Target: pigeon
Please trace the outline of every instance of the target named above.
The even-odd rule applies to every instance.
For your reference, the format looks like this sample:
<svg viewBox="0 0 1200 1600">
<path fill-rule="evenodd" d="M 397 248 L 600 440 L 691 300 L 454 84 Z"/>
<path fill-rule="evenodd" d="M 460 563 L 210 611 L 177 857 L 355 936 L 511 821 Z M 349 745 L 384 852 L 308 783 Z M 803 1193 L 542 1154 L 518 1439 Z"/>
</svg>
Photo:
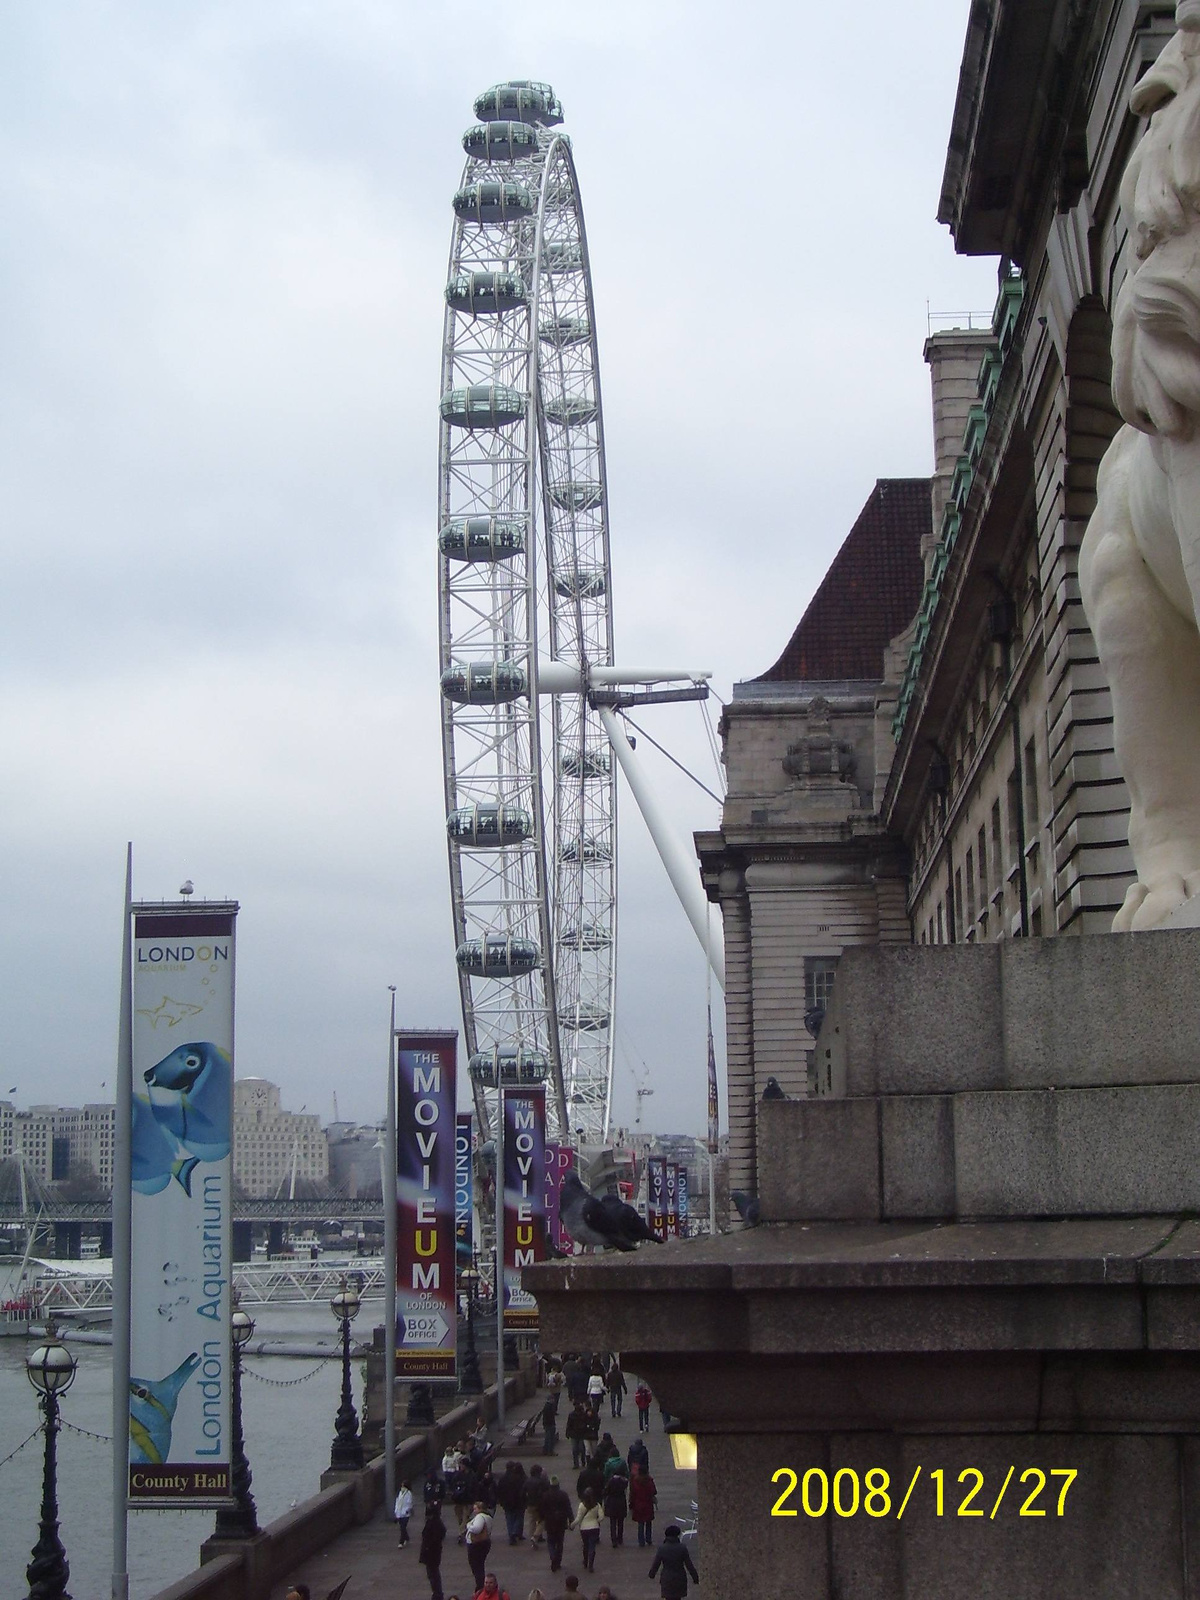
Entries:
<svg viewBox="0 0 1200 1600">
<path fill-rule="evenodd" d="M 761 1220 L 760 1202 L 757 1196 L 742 1190 L 732 1190 L 730 1195 L 740 1216 L 748 1229 L 758 1226 Z"/>
<path fill-rule="evenodd" d="M 824 1007 L 815 1006 L 805 1011 L 803 1020 L 805 1027 L 814 1040 L 819 1036 L 826 1015 Z"/>
<path fill-rule="evenodd" d="M 634 1209 L 614 1196 L 597 1197 L 592 1195 L 573 1171 L 567 1173 L 562 1186 L 560 1201 L 560 1216 L 564 1226 L 574 1239 L 585 1245 L 628 1252 L 636 1249 L 640 1240 L 653 1237 L 643 1220 Z"/>
<path fill-rule="evenodd" d="M 780 1086 L 777 1079 L 773 1076 L 769 1076 L 761 1098 L 765 1101 L 774 1100 L 785 1100 L 789 1098 Z"/>
</svg>

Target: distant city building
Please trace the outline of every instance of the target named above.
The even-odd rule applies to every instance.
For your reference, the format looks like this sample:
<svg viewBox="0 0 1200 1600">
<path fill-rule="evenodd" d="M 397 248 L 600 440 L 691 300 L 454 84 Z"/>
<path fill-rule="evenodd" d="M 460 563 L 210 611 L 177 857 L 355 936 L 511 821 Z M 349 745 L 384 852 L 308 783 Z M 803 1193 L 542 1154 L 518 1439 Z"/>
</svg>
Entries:
<svg viewBox="0 0 1200 1600">
<path fill-rule="evenodd" d="M 353 1200 L 381 1193 L 380 1146 L 384 1136 L 382 1125 L 372 1126 L 336 1121 L 326 1128 L 329 1182 L 332 1190 Z"/>
<path fill-rule="evenodd" d="M 326 1183 L 329 1175 L 328 1144 L 317 1114 L 282 1110 L 280 1088 L 263 1078 L 247 1077 L 234 1080 L 233 1178 L 250 1198 L 267 1198 L 287 1191 L 293 1180 Z"/>
<path fill-rule="evenodd" d="M 81 1108 L 37 1105 L 23 1111 L 15 1109 L 10 1102 L 0 1102 L 0 1160 L 20 1156 L 29 1171 L 46 1182 L 93 1174 L 99 1185 L 111 1189 L 113 1166 L 114 1104 L 90 1103 Z"/>
</svg>

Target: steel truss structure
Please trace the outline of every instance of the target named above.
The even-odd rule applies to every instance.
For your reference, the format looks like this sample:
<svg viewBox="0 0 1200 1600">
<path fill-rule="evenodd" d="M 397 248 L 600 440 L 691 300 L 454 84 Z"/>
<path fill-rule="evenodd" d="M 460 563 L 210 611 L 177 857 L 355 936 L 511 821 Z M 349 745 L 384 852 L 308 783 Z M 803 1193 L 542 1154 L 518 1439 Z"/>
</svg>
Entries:
<svg viewBox="0 0 1200 1600">
<path fill-rule="evenodd" d="M 610 1120 L 616 933 L 615 768 L 606 733 L 585 692 L 590 668 L 612 664 L 613 639 L 605 461 L 594 309 L 582 210 L 570 141 L 556 129 L 562 110 L 548 85 L 511 82 L 488 91 L 475 102 L 480 122 L 463 136 L 468 158 L 455 201 L 443 348 L 440 456 L 440 628 L 444 766 L 452 903 L 465 1034 L 481 1127 L 489 1122 L 481 1080 L 548 1076 L 551 1134 L 604 1143 Z M 539 665 L 550 660 L 578 670 L 578 692 L 538 696 Z"/>
</svg>

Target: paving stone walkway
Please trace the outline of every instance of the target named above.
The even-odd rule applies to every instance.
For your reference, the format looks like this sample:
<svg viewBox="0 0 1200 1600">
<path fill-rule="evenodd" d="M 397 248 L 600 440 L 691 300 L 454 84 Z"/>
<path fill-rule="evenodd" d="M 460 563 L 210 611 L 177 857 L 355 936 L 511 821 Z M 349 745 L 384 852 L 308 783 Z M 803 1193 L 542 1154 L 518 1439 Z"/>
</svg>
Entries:
<svg viewBox="0 0 1200 1600">
<path fill-rule="evenodd" d="M 498 1511 L 487 1565 L 513 1600 L 526 1600 L 532 1588 L 539 1587 L 547 1600 L 557 1600 L 564 1593 L 562 1579 L 572 1572 L 580 1577 L 580 1594 L 592 1600 L 600 1583 L 609 1583 L 615 1600 L 659 1600 L 659 1580 L 647 1577 L 654 1553 L 637 1546 L 635 1524 L 627 1519 L 624 1546 L 611 1548 L 607 1518 L 603 1522 L 595 1573 L 585 1573 L 580 1562 L 580 1535 L 567 1532 L 563 1568 L 551 1575 L 545 1546 L 508 1545 L 502 1511 Z M 410 1525 L 411 1544 L 398 1550 L 396 1524 L 379 1511 L 371 1522 L 346 1532 L 322 1553 L 311 1558 L 290 1576 L 309 1585 L 314 1600 L 321 1600 L 350 1573 L 344 1600 L 430 1600 L 425 1570 L 417 1561 L 422 1516 L 419 1491 L 417 1513 Z M 687 1516 L 696 1493 L 696 1473 L 676 1470 L 656 1406 L 651 1413 L 651 1430 L 645 1436 L 658 1493 L 658 1516 L 653 1533 L 658 1541 L 669 1522 Z M 441 1572 L 445 1599 L 471 1600 L 474 1590 L 465 1547 L 456 1543 L 453 1509 L 447 1506 L 444 1515 L 448 1530 Z M 554 1458 L 522 1452 L 517 1456 L 528 1471 L 534 1460 L 561 1479 L 561 1485 L 577 1504 L 570 1445 L 561 1437 Z M 631 1401 L 636 1380 L 626 1373 L 630 1390 L 621 1419 L 611 1419 L 606 1401 L 601 1426 L 611 1432 L 623 1456 L 638 1431 L 637 1412 Z M 510 1412 L 509 1425 L 540 1410 L 545 1394 L 540 1392 Z M 703 1578 L 703 1554 L 698 1540 L 688 1540 L 694 1562 Z M 286 1585 L 276 1585 L 270 1600 L 284 1600 Z M 498 1477 L 508 1456 L 501 1452 L 495 1471 Z M 560 1410 L 560 1426 L 566 1417 L 566 1398 Z"/>
</svg>

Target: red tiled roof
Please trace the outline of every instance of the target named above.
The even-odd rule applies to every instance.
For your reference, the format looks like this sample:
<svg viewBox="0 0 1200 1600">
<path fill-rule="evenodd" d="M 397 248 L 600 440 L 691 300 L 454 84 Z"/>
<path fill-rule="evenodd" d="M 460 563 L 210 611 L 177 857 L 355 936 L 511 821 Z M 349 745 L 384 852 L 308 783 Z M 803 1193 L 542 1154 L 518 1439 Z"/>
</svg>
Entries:
<svg viewBox="0 0 1200 1600">
<path fill-rule="evenodd" d="M 755 681 L 855 680 L 881 681 L 886 644 L 910 624 L 919 604 L 924 577 L 919 543 L 931 530 L 931 479 L 879 479 L 779 660 Z"/>
</svg>

